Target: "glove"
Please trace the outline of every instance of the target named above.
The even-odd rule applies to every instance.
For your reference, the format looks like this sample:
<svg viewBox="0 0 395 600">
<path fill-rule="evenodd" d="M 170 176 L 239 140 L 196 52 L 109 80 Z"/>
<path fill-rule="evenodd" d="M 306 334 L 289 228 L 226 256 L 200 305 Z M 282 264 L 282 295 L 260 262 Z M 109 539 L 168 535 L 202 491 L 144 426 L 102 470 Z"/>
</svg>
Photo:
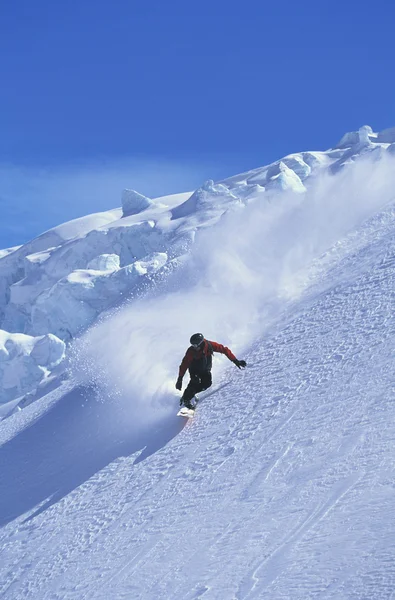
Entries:
<svg viewBox="0 0 395 600">
<path fill-rule="evenodd" d="M 182 377 L 180 377 L 177 379 L 176 386 L 175 384 L 176 389 L 181 391 L 182 387 Z"/>
<path fill-rule="evenodd" d="M 235 359 L 234 363 L 239 369 L 244 368 L 245 368 L 247 363 L 246 362 L 245 360 L 241 360 Z"/>
</svg>

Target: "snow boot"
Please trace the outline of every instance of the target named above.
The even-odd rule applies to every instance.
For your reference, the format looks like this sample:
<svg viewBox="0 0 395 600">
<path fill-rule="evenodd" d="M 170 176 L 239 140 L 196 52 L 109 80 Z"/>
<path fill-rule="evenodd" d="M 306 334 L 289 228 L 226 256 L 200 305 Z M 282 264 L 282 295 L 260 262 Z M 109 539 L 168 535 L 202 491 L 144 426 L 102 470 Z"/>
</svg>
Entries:
<svg viewBox="0 0 395 600">
<path fill-rule="evenodd" d="M 183 406 L 190 410 L 194 410 L 195 409 L 195 405 L 190 401 L 186 400 L 187 401 L 183 401 Z"/>
</svg>

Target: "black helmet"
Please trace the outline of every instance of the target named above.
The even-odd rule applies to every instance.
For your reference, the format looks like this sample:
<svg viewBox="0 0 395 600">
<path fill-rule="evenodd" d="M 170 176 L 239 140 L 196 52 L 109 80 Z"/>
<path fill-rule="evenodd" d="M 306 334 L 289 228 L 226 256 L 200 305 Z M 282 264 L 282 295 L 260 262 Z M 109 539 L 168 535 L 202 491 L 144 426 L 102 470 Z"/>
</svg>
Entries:
<svg viewBox="0 0 395 600">
<path fill-rule="evenodd" d="M 202 333 L 196 333 L 192 335 L 190 339 L 190 344 L 195 347 L 198 347 L 204 341 L 204 337 Z"/>
</svg>

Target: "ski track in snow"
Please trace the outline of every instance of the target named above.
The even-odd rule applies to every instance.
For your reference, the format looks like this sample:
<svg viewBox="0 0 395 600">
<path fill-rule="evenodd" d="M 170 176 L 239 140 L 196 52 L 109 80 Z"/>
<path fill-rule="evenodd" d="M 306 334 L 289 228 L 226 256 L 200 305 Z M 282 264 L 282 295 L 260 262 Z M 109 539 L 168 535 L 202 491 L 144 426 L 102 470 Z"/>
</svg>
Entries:
<svg viewBox="0 0 395 600">
<path fill-rule="evenodd" d="M 253 347 L 246 358 L 251 367 L 242 372 L 228 369 L 229 383 L 207 393 L 192 422 L 185 423 L 172 414 L 149 435 L 126 442 L 111 436 L 101 423 L 102 405 L 71 389 L 66 407 L 45 397 L 24 410 L 23 423 L 31 422 L 30 429 L 13 429 L 13 417 L 7 421 L 8 440 L 0 449 L 2 510 L 14 510 L 14 514 L 2 512 L 0 580 L 0 595 L 8 600 L 39 598 L 43 600 L 171 599 L 236 600 L 264 599 L 391 600 L 395 587 L 395 494 L 393 450 L 395 440 L 393 371 L 395 239 L 392 219 L 383 227 L 371 228 L 355 247 L 329 268 L 326 283 L 302 301 Z M 59 434 L 59 428 L 65 419 L 82 423 L 78 438 L 67 440 L 67 422 Z M 56 453 L 71 453 L 72 459 L 59 458 Z M 69 487 L 61 488 L 62 479 L 69 480 Z M 73 470 L 83 469 L 80 478 Z M 18 465 L 10 465 L 13 455 Z"/>
</svg>

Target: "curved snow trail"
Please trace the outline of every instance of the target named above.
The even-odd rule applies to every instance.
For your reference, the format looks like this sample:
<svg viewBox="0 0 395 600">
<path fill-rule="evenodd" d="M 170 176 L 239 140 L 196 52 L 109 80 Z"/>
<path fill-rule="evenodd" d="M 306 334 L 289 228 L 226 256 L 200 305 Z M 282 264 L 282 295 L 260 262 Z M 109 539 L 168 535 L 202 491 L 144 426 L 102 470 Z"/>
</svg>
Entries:
<svg viewBox="0 0 395 600">
<path fill-rule="evenodd" d="M 19 517 L 1 529 L 0 593 L 13 600 L 27 598 L 74 600 L 168 599 L 187 600 L 260 599 L 391 600 L 395 584 L 395 508 L 393 476 L 394 408 L 393 365 L 395 261 L 395 210 L 391 210 L 364 237 L 364 244 L 332 267 L 329 289 L 302 301 L 250 349 L 247 359 L 252 366 L 244 372 L 228 370 L 228 385 L 205 399 L 194 419 L 164 444 L 160 434 L 145 433 L 154 450 L 144 453 L 134 442 L 129 445 L 116 434 L 113 438 L 102 419 L 112 404 L 91 403 L 84 420 L 84 409 L 74 396 L 55 402 L 41 416 L 39 402 L 20 413 L 26 421 L 34 410 L 39 420 L 16 435 L 0 448 L 1 498 L 22 503 Z M 40 510 L 30 505 L 61 485 L 89 459 L 96 461 L 95 470 L 74 481 L 74 487 Z M 168 422 L 166 432 L 182 425 L 174 415 Z M 76 451 L 67 463 L 67 455 L 76 444 Z M 6 422 L 3 437 L 12 425 L 12 420 Z M 95 410 L 105 410 L 96 421 Z M 31 501 L 21 500 L 36 494 Z"/>
</svg>

